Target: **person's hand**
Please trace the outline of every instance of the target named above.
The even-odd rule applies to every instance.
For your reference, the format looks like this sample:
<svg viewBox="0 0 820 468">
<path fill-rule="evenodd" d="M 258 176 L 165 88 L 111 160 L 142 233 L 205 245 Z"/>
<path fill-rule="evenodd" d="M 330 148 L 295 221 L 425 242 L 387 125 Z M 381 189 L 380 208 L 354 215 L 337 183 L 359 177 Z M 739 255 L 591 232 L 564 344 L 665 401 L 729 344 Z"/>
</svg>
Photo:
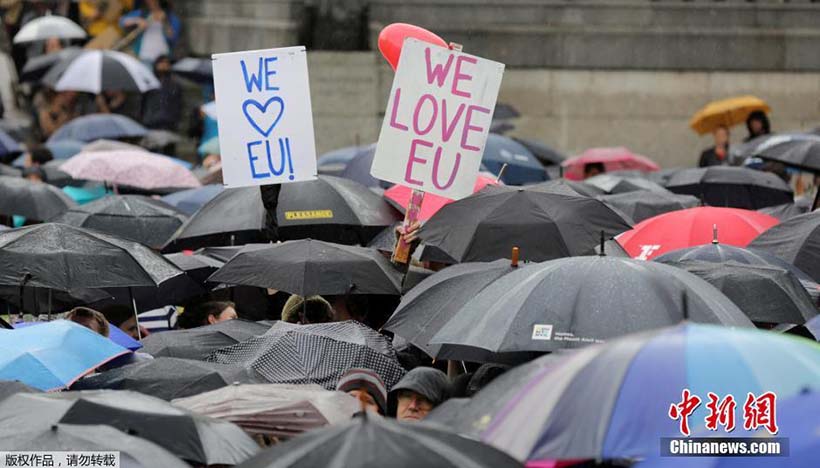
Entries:
<svg viewBox="0 0 820 468">
<path fill-rule="evenodd" d="M 402 237 L 406 243 L 411 244 L 419 240 L 418 236 L 418 232 L 421 226 L 420 221 L 414 221 L 405 229 L 403 225 L 398 226 L 396 230 L 400 237 Z"/>
<path fill-rule="evenodd" d="M 123 24 L 127 27 L 135 26 L 139 28 L 143 29 L 147 27 L 147 22 L 144 18 L 140 17 L 136 17 L 138 18 L 131 18 L 126 20 Z"/>
</svg>

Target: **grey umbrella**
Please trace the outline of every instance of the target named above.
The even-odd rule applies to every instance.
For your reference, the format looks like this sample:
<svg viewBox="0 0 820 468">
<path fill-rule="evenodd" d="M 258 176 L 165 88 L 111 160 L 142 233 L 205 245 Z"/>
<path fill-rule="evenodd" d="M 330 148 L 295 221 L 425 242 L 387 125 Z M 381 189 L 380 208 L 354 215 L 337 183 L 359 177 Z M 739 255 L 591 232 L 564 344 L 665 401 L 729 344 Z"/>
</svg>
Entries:
<svg viewBox="0 0 820 468">
<path fill-rule="evenodd" d="M 631 192 L 640 190 L 652 192 L 658 194 L 667 194 L 670 192 L 660 185 L 652 181 L 639 177 L 635 177 L 621 176 L 605 173 L 584 180 L 585 184 L 592 185 L 599 188 L 608 194 L 617 194 Z"/>
<path fill-rule="evenodd" d="M 151 334 L 142 341 L 144 351 L 156 357 L 170 357 L 203 360 L 211 353 L 218 349 L 236 344 L 261 335 L 270 329 L 270 325 L 245 320 L 237 319 L 185 330 L 173 330 L 161 333 Z"/>
<path fill-rule="evenodd" d="M 606 192 L 598 187 L 584 182 L 565 179 L 561 178 L 552 180 L 538 184 L 535 184 L 528 187 L 529 189 L 534 190 L 542 189 L 546 191 L 554 191 L 560 193 L 566 193 L 569 195 L 578 195 L 590 197 L 594 197 L 606 194 Z M 569 193 L 565 191 L 569 189 Z"/>
<path fill-rule="evenodd" d="M 0 176 L 0 214 L 23 216 L 31 220 L 46 221 L 76 206 L 75 202 L 59 189 L 49 184 L 33 182 L 18 177 Z"/>
<path fill-rule="evenodd" d="M 672 211 L 695 207 L 700 204 L 700 199 L 690 195 L 680 195 L 669 192 L 651 192 L 643 190 L 638 190 L 622 193 L 596 197 L 601 201 L 630 217 L 636 223 L 655 216 Z"/>
<path fill-rule="evenodd" d="M 740 167 L 712 166 L 713 167 L 687 169 L 676 172 L 665 185 L 667 189 L 675 193 L 697 196 L 706 204 L 712 206 L 748 209 L 757 209 L 791 202 L 793 198 L 792 190 L 785 182 L 774 174 Z"/>
<path fill-rule="evenodd" d="M 0 383 L 0 401 L 8 397 L 18 393 L 40 393 L 41 391 L 18 381 L 14 381 L 2 380 Z"/>
<path fill-rule="evenodd" d="M 436 357 L 474 361 L 501 361 L 530 357 L 534 354 L 582 346 L 639 331 L 661 328 L 687 319 L 698 322 L 751 327 L 752 323 L 726 296 L 703 280 L 680 269 L 655 263 L 622 258 L 602 257 L 574 257 L 527 266 L 501 277 L 470 300 L 430 339 L 430 344 L 442 346 Z"/>
<path fill-rule="evenodd" d="M 749 244 L 748 248 L 761 250 L 779 257 L 791 263 L 812 277 L 815 281 L 820 282 L 820 210 L 791 218 L 773 227 L 762 233 Z"/>
</svg>

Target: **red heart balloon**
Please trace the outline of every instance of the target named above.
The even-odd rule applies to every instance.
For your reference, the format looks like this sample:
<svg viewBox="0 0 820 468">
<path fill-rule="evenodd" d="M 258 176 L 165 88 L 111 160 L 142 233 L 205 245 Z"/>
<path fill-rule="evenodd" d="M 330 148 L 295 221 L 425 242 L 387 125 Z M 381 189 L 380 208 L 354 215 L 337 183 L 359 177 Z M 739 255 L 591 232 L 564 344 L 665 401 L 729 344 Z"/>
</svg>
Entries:
<svg viewBox="0 0 820 468">
<path fill-rule="evenodd" d="M 384 57 L 395 71 L 398 65 L 401 49 L 406 38 L 413 38 L 439 46 L 448 48 L 448 44 L 441 38 L 435 34 L 423 28 L 409 24 L 401 23 L 394 23 L 387 26 L 380 32 L 378 40 L 378 47 Z"/>
</svg>

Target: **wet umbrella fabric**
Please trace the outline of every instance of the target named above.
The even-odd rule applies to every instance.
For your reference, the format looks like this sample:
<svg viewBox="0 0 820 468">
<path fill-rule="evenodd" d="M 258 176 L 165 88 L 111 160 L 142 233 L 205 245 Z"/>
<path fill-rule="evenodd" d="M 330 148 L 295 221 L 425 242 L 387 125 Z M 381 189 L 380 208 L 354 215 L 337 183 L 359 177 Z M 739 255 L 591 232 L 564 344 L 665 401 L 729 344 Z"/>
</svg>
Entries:
<svg viewBox="0 0 820 468">
<path fill-rule="evenodd" d="M 183 223 L 187 220 L 186 216 L 172 207 L 160 201 L 148 197 L 136 195 L 112 195 L 67 211 L 52 221 L 65 224 L 92 229 L 135 241 L 148 246 L 156 248 L 163 246 Z"/>
<path fill-rule="evenodd" d="M 99 94 L 105 91 L 117 91 L 143 93 L 161 87 L 152 70 L 138 59 L 128 54 L 112 50 L 85 50 L 77 55 L 67 57 L 49 69 L 42 79 L 42 83 L 57 91 L 75 91 Z"/>
<path fill-rule="evenodd" d="M 139 350 L 142 346 L 139 341 L 137 341 L 132 338 L 123 331 L 117 327 L 110 327 L 108 339 L 118 345 L 131 351 Z M 40 325 L 51 322 L 17 322 L 12 325 L 16 329 Z"/>
<path fill-rule="evenodd" d="M 325 153 L 318 157 L 317 162 L 318 170 L 319 174 L 335 176 L 341 176 L 349 162 L 363 152 L 368 151 L 371 145 L 365 146 L 351 146 L 338 149 Z"/>
<path fill-rule="evenodd" d="M 669 194 L 668 190 L 656 183 L 643 178 L 635 177 L 627 177 L 608 174 L 602 174 L 584 180 L 585 184 L 592 185 L 599 188 L 608 194 L 618 194 L 636 191 L 648 191 L 657 194 Z"/>
<path fill-rule="evenodd" d="M 487 187 L 478 193 L 443 207 L 421 228 L 419 234 L 424 246 L 420 259 L 448 263 L 476 261 L 489 261 L 508 257 L 514 245 L 521 249 L 522 258 L 531 261 L 542 261 L 566 256 L 590 254 L 599 241 L 602 230 L 609 237 L 630 229 L 630 224 L 622 216 L 598 200 L 575 195 L 566 188 L 563 193 L 537 186 L 526 189 L 495 186 Z"/>
<path fill-rule="evenodd" d="M 203 360 L 214 351 L 263 335 L 271 327 L 260 323 L 237 319 L 185 330 L 173 330 L 161 333 L 151 334 L 142 341 L 144 351 L 155 357 L 170 357 L 199 360 Z"/>
<path fill-rule="evenodd" d="M 24 149 L 19 143 L 4 131 L 0 129 L 0 162 L 8 162 L 14 159 L 18 155 L 22 153 Z"/>
<path fill-rule="evenodd" d="M 49 143 L 67 139 L 77 141 L 90 142 L 101 139 L 139 138 L 144 136 L 148 131 L 145 127 L 128 117 L 118 114 L 91 114 L 75 118 L 58 129 L 49 139 Z"/>
<path fill-rule="evenodd" d="M 558 193 L 566 193 L 572 195 L 579 195 L 589 197 L 596 197 L 600 195 L 606 195 L 605 191 L 593 185 L 588 184 L 584 182 L 565 179 L 555 179 L 543 183 L 532 185 L 526 188 L 529 190 L 537 190 L 554 191 Z"/>
<path fill-rule="evenodd" d="M 749 244 L 750 248 L 764 251 L 779 257 L 791 263 L 812 277 L 815 281 L 820 282 L 820 210 L 789 219 L 780 224 L 769 229 L 761 234 Z"/>
<path fill-rule="evenodd" d="M 504 164 L 508 165 L 499 179 L 507 185 L 521 185 L 539 183 L 549 179 L 543 166 L 539 161 L 525 146 L 510 138 L 500 135 L 489 133 L 482 158 L 482 164 L 493 174 L 498 176 Z"/>
<path fill-rule="evenodd" d="M 401 424 L 387 419 L 366 415 L 354 417 L 349 423 L 314 431 L 265 451 L 244 463 L 237 468 L 296 468 L 321 466 L 332 460 L 340 466 L 351 468 L 376 468 L 384 466 L 387 460 L 390 467 L 398 468 L 428 467 L 435 468 L 466 467 L 477 468 L 484 467 L 513 468 L 523 466 L 504 453 L 477 441 L 465 438 L 448 431 L 416 424 Z"/>
<path fill-rule="evenodd" d="M 28 219 L 42 221 L 47 221 L 63 213 L 76 205 L 63 191 L 49 184 L 32 182 L 25 179 L 5 176 L 0 176 L 0 214 L 22 216 Z"/>
<path fill-rule="evenodd" d="M 59 169 L 77 179 L 92 180 L 147 190 L 167 188 L 189 188 L 202 186 L 192 172 L 166 156 L 153 154 L 146 151 L 113 150 L 105 151 L 82 152 L 65 161 Z"/>
<path fill-rule="evenodd" d="M 213 80 L 213 68 L 211 59 L 206 59 L 191 57 L 186 57 L 177 61 L 172 67 L 172 71 L 181 77 L 203 84 L 212 84 Z"/>
<path fill-rule="evenodd" d="M 545 166 L 554 165 L 559 165 L 566 159 L 565 155 L 551 147 L 536 140 L 517 137 L 511 138 L 526 148 Z"/>
<path fill-rule="evenodd" d="M 790 134 L 776 134 L 759 137 L 739 147 L 731 152 L 735 158 L 742 159 L 750 157 L 758 157 L 811 171 L 820 171 L 820 135 L 812 134 L 792 133 Z"/>
<path fill-rule="evenodd" d="M 178 398 L 188 397 L 237 383 L 255 383 L 260 380 L 253 371 L 242 367 L 184 359 L 165 357 L 158 357 L 154 359 L 136 363 L 113 369 L 82 379 L 72 386 L 72 390 L 93 390 L 98 389 L 131 390 L 168 401 Z"/>
<path fill-rule="evenodd" d="M 809 212 L 811 201 L 805 198 L 795 199 L 795 203 L 790 203 L 763 208 L 758 210 L 760 212 L 774 217 L 780 220 L 781 222 L 806 213 Z"/>
<path fill-rule="evenodd" d="M 13 380 L 0 380 L 0 401 L 18 393 L 38 393 L 42 391 L 29 386 L 19 381 Z"/>
<path fill-rule="evenodd" d="M 109 426 L 101 425 L 87 425 L 57 424 L 50 427 L 37 428 L 21 432 L 17 431 L 0 431 L 0 450 L 9 451 L 29 451 L 40 452 L 44 451 L 89 452 L 114 451 L 119 453 L 121 466 L 127 466 L 137 468 L 187 468 L 189 465 L 158 445 L 141 438 L 126 434 Z"/>
<path fill-rule="evenodd" d="M 637 154 L 624 147 L 606 147 L 604 148 L 592 148 L 585 151 L 581 154 L 565 160 L 561 164 L 564 169 L 564 177 L 571 180 L 582 180 L 584 176 L 584 169 L 587 164 L 603 164 L 606 172 L 611 172 L 621 170 L 638 170 L 644 172 L 650 172 L 657 171 L 661 168 L 648 157 Z"/>
<path fill-rule="evenodd" d="M 39 41 L 44 41 L 51 38 L 66 39 L 84 39 L 87 35 L 85 31 L 81 26 L 67 18 L 62 16 L 47 14 L 47 15 L 32 19 L 23 25 L 13 38 L 13 43 L 16 44 Z"/>
<path fill-rule="evenodd" d="M 275 289 L 303 296 L 320 295 L 370 294 L 386 294 L 399 295 L 401 291 L 401 273 L 382 255 L 375 249 L 329 243 L 308 239 L 274 244 L 248 245 L 208 279 L 213 282 Z"/>
<path fill-rule="evenodd" d="M 764 207 L 778 205 L 791 202 L 793 198 L 792 190 L 784 181 L 774 174 L 740 167 L 714 166 L 705 168 L 695 168 L 682 170 L 674 174 L 665 185 L 667 189 L 675 193 L 699 196 L 706 205 L 757 210 Z"/>
<path fill-rule="evenodd" d="M 177 208 L 177 209 L 190 216 L 192 215 L 208 202 L 224 190 L 223 185 L 212 184 L 173 193 L 162 197 L 162 201 Z"/>
<path fill-rule="evenodd" d="M 376 187 L 387 188 L 391 186 L 391 183 L 379 180 L 371 175 L 370 171 L 375 153 L 375 144 L 371 144 L 360 149 L 357 155 L 348 161 L 344 169 L 339 175 L 340 177 L 354 181 L 367 187 Z"/>
<path fill-rule="evenodd" d="M 300 384 L 318 384 L 329 390 L 335 389 L 338 379 L 350 368 L 369 368 L 380 376 L 389 389 L 405 374 L 396 359 L 395 353 L 385 337 L 358 322 L 348 321 L 307 325 L 298 325 L 279 322 L 263 336 L 251 339 L 235 345 L 218 350 L 208 357 L 208 361 L 229 364 L 236 364 L 251 367 L 271 383 Z"/>
<path fill-rule="evenodd" d="M 20 431 L 47 429 L 55 424 L 96 425 L 106 425 L 157 444 L 180 458 L 196 464 L 210 465 L 221 464 L 234 465 L 242 462 L 258 452 L 257 444 L 238 427 L 230 423 L 193 414 L 162 400 L 132 391 L 93 390 L 70 392 L 35 394 L 17 394 L 0 402 L 0 427 L 13 427 Z"/>
<path fill-rule="evenodd" d="M 780 402 L 807 389 L 820 389 L 820 347 L 808 340 L 763 331 L 699 324 L 685 323 L 673 327 L 631 335 L 604 344 L 585 348 L 557 361 L 546 362 L 542 370 L 519 382 L 507 383 L 502 376 L 476 395 L 462 412 L 465 418 L 448 423 L 451 430 L 475 436 L 521 460 L 612 459 L 638 458 L 657 454 L 659 437 L 680 437 L 680 422 L 668 417 L 670 405 L 680 401 L 683 388 L 705 400 L 707 392 L 738 396 L 773 391 Z M 705 402 L 688 419 L 694 433 L 702 427 L 707 411 Z M 516 388 L 499 402 L 499 396 L 494 387 L 506 384 Z M 552 355 L 540 360 L 555 360 Z M 428 419 L 435 422 L 432 414 Z"/>
<path fill-rule="evenodd" d="M 75 57 L 85 50 L 79 47 L 67 47 L 56 52 L 45 54 L 38 56 L 29 58 L 24 65 L 20 74 L 20 82 L 31 82 L 38 81 L 56 64 L 68 58 Z"/>
<path fill-rule="evenodd" d="M 436 357 L 480 362 L 497 360 L 502 362 L 508 358 L 529 357 L 533 354 L 583 346 L 640 331 L 672 325 L 687 319 L 697 322 L 741 327 L 753 325 L 734 304 L 718 290 L 696 276 L 674 267 L 629 259 L 590 256 L 560 259 L 539 264 L 527 265 L 496 280 L 464 305 L 430 340 L 430 344 L 442 346 Z"/>
<path fill-rule="evenodd" d="M 203 415 L 228 421 L 240 426 L 248 433 L 254 435 L 263 435 L 283 440 L 323 426 L 347 423 L 353 415 L 361 410 L 361 403 L 346 393 L 326 390 L 317 385 L 251 384 L 249 385 L 232 385 L 198 395 L 172 401 L 175 405 Z"/>
<path fill-rule="evenodd" d="M 701 201 L 697 198 L 689 195 L 680 195 L 669 193 L 654 193 L 642 190 L 617 194 L 598 196 L 599 200 L 630 217 L 636 223 L 665 213 L 699 206 Z"/>
</svg>

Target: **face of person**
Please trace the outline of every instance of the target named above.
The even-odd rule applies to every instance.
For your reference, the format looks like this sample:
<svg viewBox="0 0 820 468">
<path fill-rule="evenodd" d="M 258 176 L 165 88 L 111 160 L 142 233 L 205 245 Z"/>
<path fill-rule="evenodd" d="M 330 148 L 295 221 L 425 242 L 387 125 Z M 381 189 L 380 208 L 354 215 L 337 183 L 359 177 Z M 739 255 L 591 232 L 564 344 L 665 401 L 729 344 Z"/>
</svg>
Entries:
<svg viewBox="0 0 820 468">
<path fill-rule="evenodd" d="M 155 70 L 157 75 L 166 75 L 170 72 L 171 68 L 171 64 L 169 60 L 160 60 L 155 65 Z"/>
<path fill-rule="evenodd" d="M 397 420 L 404 421 L 418 421 L 424 419 L 433 408 L 433 403 L 425 397 L 413 391 L 407 390 L 400 390 L 398 394 Z"/>
<path fill-rule="evenodd" d="M 120 325 L 119 328 L 134 339 L 139 341 L 140 335 L 138 330 L 138 326 L 134 317 L 131 317 Z M 143 327 L 142 332 L 142 338 L 146 337 L 149 333 Z"/>
<path fill-rule="evenodd" d="M 763 129 L 763 123 L 760 119 L 755 119 L 750 122 L 750 126 L 753 134 L 758 135 L 762 133 Z"/>
<path fill-rule="evenodd" d="M 362 389 L 354 389 L 347 392 L 350 395 L 355 398 L 359 401 L 362 402 L 366 410 L 375 414 L 379 414 L 379 407 L 372 395 L 366 391 Z"/>
<path fill-rule="evenodd" d="M 727 129 L 721 127 L 716 130 L 714 134 L 715 142 L 716 145 L 721 146 L 727 144 L 729 140 L 729 134 Z"/>
<path fill-rule="evenodd" d="M 600 168 L 596 167 L 590 167 L 585 170 L 585 178 L 590 178 L 595 176 L 601 174 Z"/>
<path fill-rule="evenodd" d="M 222 311 L 219 315 L 210 315 L 208 318 L 209 323 L 212 324 L 221 322 L 229 320 L 233 320 L 238 318 L 238 315 L 236 311 L 233 307 L 228 307 Z"/>
</svg>

